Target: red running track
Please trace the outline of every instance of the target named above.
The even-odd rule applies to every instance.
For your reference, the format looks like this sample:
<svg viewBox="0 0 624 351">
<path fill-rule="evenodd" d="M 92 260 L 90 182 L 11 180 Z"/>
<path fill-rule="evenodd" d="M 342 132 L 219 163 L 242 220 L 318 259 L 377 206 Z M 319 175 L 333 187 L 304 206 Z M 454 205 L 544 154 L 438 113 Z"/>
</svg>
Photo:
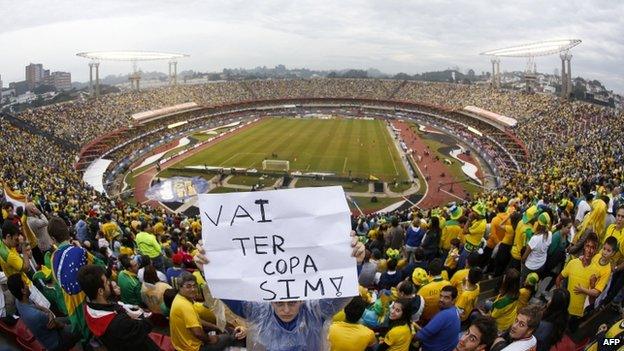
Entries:
<svg viewBox="0 0 624 351">
<path fill-rule="evenodd" d="M 408 148 L 413 150 L 413 158 L 426 180 L 427 187 L 427 191 L 425 195 L 417 205 L 419 207 L 423 209 L 427 209 L 447 204 L 452 201 L 460 201 L 460 199 L 467 199 L 465 188 L 461 184 L 447 185 L 441 186 L 441 184 L 455 181 L 450 175 L 450 170 L 443 160 L 444 159 L 436 160 L 428 146 L 424 142 L 410 127 L 411 124 L 401 121 L 394 121 L 393 125 L 400 130 L 401 139 L 405 142 Z M 423 157 L 419 163 L 418 156 Z"/>
</svg>

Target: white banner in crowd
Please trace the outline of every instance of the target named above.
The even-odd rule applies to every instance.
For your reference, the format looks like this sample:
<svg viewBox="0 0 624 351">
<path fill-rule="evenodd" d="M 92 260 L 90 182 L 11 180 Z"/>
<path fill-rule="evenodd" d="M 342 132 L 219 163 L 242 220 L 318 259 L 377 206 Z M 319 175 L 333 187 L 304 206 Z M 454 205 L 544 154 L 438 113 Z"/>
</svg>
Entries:
<svg viewBox="0 0 624 351">
<path fill-rule="evenodd" d="M 342 187 L 327 187 L 221 194 L 199 194 L 199 203 L 202 225 L 202 237 L 207 256 L 210 261 L 204 268 L 205 277 L 214 297 L 226 299 L 253 301 L 281 301 L 344 297 L 357 295 L 357 275 L 355 258 L 351 256 L 350 213 Z"/>
</svg>

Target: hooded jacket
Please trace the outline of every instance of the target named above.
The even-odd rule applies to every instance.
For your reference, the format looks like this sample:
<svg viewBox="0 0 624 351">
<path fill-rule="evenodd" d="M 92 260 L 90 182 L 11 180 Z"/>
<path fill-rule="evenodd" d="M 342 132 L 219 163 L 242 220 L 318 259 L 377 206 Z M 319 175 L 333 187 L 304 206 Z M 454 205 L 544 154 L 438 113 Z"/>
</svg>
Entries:
<svg viewBox="0 0 624 351">
<path fill-rule="evenodd" d="M 115 304 L 99 304 L 90 302 L 84 305 L 85 320 L 90 330 L 106 347 L 109 351 L 118 350 L 131 350 L 136 351 L 161 350 L 149 336 L 153 326 L 149 320 L 145 319 L 132 319 L 126 312 L 122 306 Z"/>
</svg>

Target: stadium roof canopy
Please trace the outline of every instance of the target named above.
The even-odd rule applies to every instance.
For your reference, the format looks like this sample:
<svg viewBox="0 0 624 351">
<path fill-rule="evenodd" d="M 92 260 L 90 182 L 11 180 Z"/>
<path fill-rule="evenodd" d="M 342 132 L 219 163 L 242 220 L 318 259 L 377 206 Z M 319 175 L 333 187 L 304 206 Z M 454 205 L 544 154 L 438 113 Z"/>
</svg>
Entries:
<svg viewBox="0 0 624 351">
<path fill-rule="evenodd" d="M 175 53 L 158 52 L 138 51 L 101 51 L 97 52 L 84 52 L 78 53 L 75 55 L 93 60 L 110 61 L 147 61 L 168 60 L 172 60 L 187 57 L 190 55 Z"/>
<path fill-rule="evenodd" d="M 483 52 L 481 55 L 504 57 L 527 57 L 544 56 L 566 51 L 580 44 L 582 40 L 578 39 L 562 39 L 560 40 L 552 40 L 542 41 L 510 47 Z"/>
</svg>

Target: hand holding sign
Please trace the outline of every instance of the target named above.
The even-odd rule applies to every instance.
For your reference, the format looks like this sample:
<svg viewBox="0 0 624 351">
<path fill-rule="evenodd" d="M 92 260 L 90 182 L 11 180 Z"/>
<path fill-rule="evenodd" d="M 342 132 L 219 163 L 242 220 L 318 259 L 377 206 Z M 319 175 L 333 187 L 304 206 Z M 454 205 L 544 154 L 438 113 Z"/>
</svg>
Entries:
<svg viewBox="0 0 624 351">
<path fill-rule="evenodd" d="M 301 300 L 353 296 L 357 295 L 357 275 L 352 256 L 357 257 L 360 263 L 364 256 L 364 246 L 346 234 L 350 229 L 349 211 L 342 188 L 337 187 L 280 190 L 267 192 L 236 193 L 213 195 L 204 193 L 198 197 L 202 223 L 203 249 L 194 261 L 199 265 L 207 263 L 205 252 L 210 256 L 211 264 L 203 266 L 205 276 L 214 297 L 238 300 L 259 301 Z"/>
</svg>

